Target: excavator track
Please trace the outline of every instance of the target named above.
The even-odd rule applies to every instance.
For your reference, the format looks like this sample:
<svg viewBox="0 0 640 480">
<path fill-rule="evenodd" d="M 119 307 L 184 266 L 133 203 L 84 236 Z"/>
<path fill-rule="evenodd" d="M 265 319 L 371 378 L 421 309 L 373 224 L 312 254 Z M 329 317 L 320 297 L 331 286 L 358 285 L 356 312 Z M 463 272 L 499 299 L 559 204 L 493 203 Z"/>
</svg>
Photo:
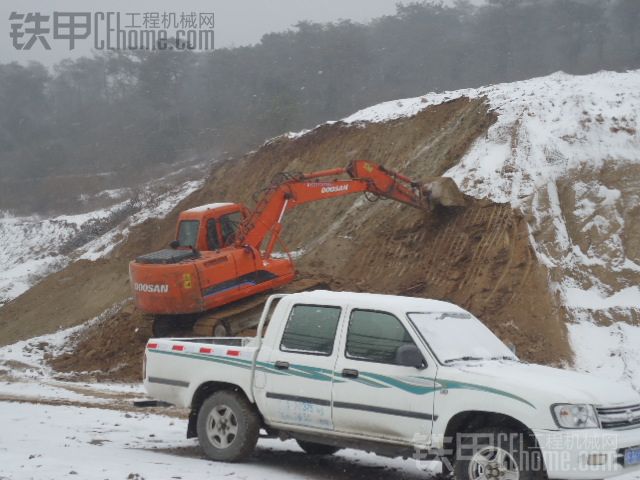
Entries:
<svg viewBox="0 0 640 480">
<path fill-rule="evenodd" d="M 281 288 L 253 296 L 221 307 L 210 311 L 199 314 L 186 316 L 153 316 L 153 334 L 157 337 L 176 335 L 182 336 L 187 335 L 210 337 L 243 336 L 254 335 L 264 305 L 270 295 L 277 293 L 294 293 L 311 290 L 329 288 L 327 283 L 319 280 L 311 279 L 301 279 Z"/>
</svg>

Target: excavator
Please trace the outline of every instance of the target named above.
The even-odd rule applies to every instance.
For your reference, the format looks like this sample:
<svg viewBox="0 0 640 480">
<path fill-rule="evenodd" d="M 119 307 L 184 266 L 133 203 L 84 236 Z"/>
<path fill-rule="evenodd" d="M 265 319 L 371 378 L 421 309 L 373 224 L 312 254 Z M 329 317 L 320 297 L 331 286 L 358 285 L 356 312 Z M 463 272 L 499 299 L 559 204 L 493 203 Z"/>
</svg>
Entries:
<svg viewBox="0 0 640 480">
<path fill-rule="evenodd" d="M 235 314 L 256 307 L 263 302 L 265 293 L 291 283 L 296 275 L 292 255 L 274 255 L 274 249 L 279 242 L 284 214 L 303 204 L 361 193 L 368 196 L 388 198 L 425 211 L 441 207 L 463 207 L 466 201 L 454 181 L 447 177 L 430 177 L 426 183 L 418 183 L 401 174 L 369 161 L 357 160 L 347 166 L 310 173 L 280 173 L 265 190 L 252 211 L 238 203 L 214 203 L 193 208 L 180 213 L 176 229 L 176 237 L 166 249 L 139 256 L 129 264 L 130 280 L 137 308 L 153 317 L 153 332 L 155 336 L 164 336 L 178 326 L 192 328 L 195 334 L 227 337 L 233 328 L 228 321 Z"/>
</svg>

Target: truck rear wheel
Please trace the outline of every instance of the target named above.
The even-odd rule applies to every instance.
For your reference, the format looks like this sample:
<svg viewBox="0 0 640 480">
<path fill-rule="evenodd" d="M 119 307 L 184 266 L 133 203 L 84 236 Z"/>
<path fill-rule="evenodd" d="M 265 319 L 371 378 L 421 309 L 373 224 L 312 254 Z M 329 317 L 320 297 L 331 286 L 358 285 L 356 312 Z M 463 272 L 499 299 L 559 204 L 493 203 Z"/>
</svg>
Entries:
<svg viewBox="0 0 640 480">
<path fill-rule="evenodd" d="M 489 427 L 478 431 L 463 435 L 456 456 L 454 471 L 456 480 L 546 480 L 546 474 L 542 458 L 538 449 L 534 446 L 531 438 L 525 433 L 506 427 Z"/>
<path fill-rule="evenodd" d="M 330 445 L 327 445 L 299 440 L 296 439 L 296 441 L 300 447 L 308 454 L 315 455 L 331 455 L 335 453 L 341 449 Z"/>
<path fill-rule="evenodd" d="M 226 462 L 236 462 L 244 460 L 251 455 L 255 448 L 259 436 L 260 420 L 254 408 L 241 393 L 229 391 L 219 391 L 210 396 L 202 405 L 199 411 L 197 425 L 197 431 L 199 442 L 205 453 L 211 460 Z"/>
</svg>

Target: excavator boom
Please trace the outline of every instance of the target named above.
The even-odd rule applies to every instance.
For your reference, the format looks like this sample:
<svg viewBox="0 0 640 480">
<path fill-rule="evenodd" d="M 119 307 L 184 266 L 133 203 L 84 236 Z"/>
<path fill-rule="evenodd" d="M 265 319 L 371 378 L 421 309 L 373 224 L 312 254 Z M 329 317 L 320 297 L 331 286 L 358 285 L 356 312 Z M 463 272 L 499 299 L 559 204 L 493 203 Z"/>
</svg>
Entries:
<svg viewBox="0 0 640 480">
<path fill-rule="evenodd" d="M 154 333 L 163 336 L 163 326 L 175 322 L 194 325 L 194 331 L 203 334 L 222 334 L 233 332 L 238 311 L 247 312 L 255 307 L 256 296 L 292 283 L 297 275 L 292 258 L 271 256 L 279 239 L 285 214 L 296 207 L 307 203 L 360 193 L 391 199 L 422 210 L 430 210 L 438 206 L 464 206 L 464 197 L 451 179 L 439 177 L 428 179 L 428 183 L 418 183 L 403 175 L 371 162 L 359 160 L 350 163 L 347 167 L 324 170 L 312 173 L 282 173 L 262 193 L 254 209 L 250 212 L 244 205 L 232 203 L 215 203 L 192 208 L 181 213 L 171 248 L 140 256 L 130 263 L 130 278 L 137 306 L 143 311 L 154 315 Z"/>
<path fill-rule="evenodd" d="M 426 192 L 424 186 L 397 172 L 391 171 L 380 165 L 362 160 L 351 162 L 346 168 L 337 168 L 306 174 L 287 174 L 279 176 L 266 190 L 252 213 L 240 226 L 235 242 L 237 246 L 249 245 L 259 249 L 267 235 L 272 235 L 264 253 L 269 256 L 279 235 L 283 218 L 286 213 L 297 206 L 310 202 L 334 198 L 359 193 L 366 193 L 395 200 L 419 209 L 426 210 L 433 208 L 429 201 L 434 202 L 435 198 Z M 344 175 L 350 177 L 345 179 L 335 178 Z"/>
</svg>

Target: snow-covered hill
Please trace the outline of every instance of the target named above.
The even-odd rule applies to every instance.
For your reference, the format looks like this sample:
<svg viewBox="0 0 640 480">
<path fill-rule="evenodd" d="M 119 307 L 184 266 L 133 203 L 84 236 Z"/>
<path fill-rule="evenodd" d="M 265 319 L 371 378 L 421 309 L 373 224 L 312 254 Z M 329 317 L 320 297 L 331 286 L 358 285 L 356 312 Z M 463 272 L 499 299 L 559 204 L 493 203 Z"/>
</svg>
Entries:
<svg viewBox="0 0 640 480">
<path fill-rule="evenodd" d="M 454 178 L 464 192 L 474 197 L 509 203 L 523 212 L 528 220 L 531 241 L 539 260 L 549 271 L 549 287 L 567 321 L 578 368 L 627 379 L 640 391 L 640 359 L 636 351 L 640 334 L 640 166 L 640 138 L 638 114 L 640 110 L 640 70 L 625 73 L 603 72 L 585 76 L 574 76 L 559 72 L 549 76 L 513 83 L 427 95 L 384 103 L 359 111 L 341 121 L 348 125 L 384 122 L 414 115 L 428 107 L 461 97 L 486 98 L 489 106 L 497 115 L 497 120 L 485 137 L 478 140 L 459 163 L 445 174 Z M 308 133 L 287 134 L 293 139 Z"/>
<path fill-rule="evenodd" d="M 447 172 L 471 196 L 509 203 L 524 213 L 528 222 L 530 239 L 539 261 L 548 271 L 550 292 L 554 295 L 556 305 L 566 320 L 578 368 L 624 378 L 640 390 L 640 360 L 633 345 L 640 336 L 640 143 L 637 114 L 640 110 L 640 70 L 625 73 L 603 72 L 585 76 L 573 76 L 562 73 L 515 83 L 424 95 L 420 97 L 387 102 L 360 111 L 338 122 L 350 126 L 384 122 L 414 115 L 429 107 L 462 97 L 484 98 L 497 119 L 484 136 L 475 142 L 460 162 Z M 183 182 L 160 194 L 150 186 L 137 208 L 122 219 L 117 216 L 127 209 L 127 202 L 115 203 L 112 207 L 81 215 L 50 218 L 1 216 L 0 224 L 0 305 L 23 292 L 44 275 L 62 267 L 75 258 L 95 259 L 107 254 L 126 236 L 129 227 L 150 216 L 164 216 L 177 201 L 200 186 L 202 182 Z M 311 133 L 305 131 L 285 135 L 291 140 Z M 100 235 L 91 236 L 96 227 Z"/>
<path fill-rule="evenodd" d="M 127 237 L 129 228 L 149 218 L 166 216 L 180 200 L 199 188 L 203 184 L 203 179 L 175 182 L 167 178 L 149 182 L 138 189 L 135 199 L 128 198 L 132 191 L 122 191 L 110 207 L 74 215 L 62 215 L 44 218 L 37 215 L 17 217 L 0 211 L 0 297 L 0 306 L 23 293 L 43 277 L 63 268 L 76 258 L 94 260 L 107 254 Z"/>
<path fill-rule="evenodd" d="M 640 106 L 640 71 L 621 73 L 603 72 L 587 76 L 572 76 L 561 73 L 521 82 L 436 94 L 384 103 L 356 113 L 340 122 L 355 126 L 413 116 L 428 107 L 462 97 L 484 98 L 497 119 L 484 136 L 476 141 L 459 162 L 447 172 L 471 196 L 507 203 L 525 213 L 530 242 L 548 275 L 548 289 L 566 322 L 578 369 L 629 382 L 640 392 L 640 136 L 637 129 Z M 132 478 L 154 478 L 163 474 L 194 478 L 217 476 L 298 478 L 309 473 L 309 456 L 297 456 L 295 445 L 263 441 L 255 464 L 230 468 L 202 460 L 193 440 L 184 440 L 185 419 L 132 412 L 129 404 L 142 393 L 138 386 L 82 384 L 52 371 L 45 358 L 75 348 L 73 334 L 99 324 L 99 318 L 82 326 L 0 348 L 0 421 L 11 433 L 0 438 L 0 451 L 7 453 L 0 474 L 16 478 L 78 476 L 103 479 L 105 471 Z M 96 259 L 108 255 L 127 235 L 130 227 L 149 217 L 166 215 L 178 201 L 199 187 L 202 181 L 185 181 L 159 189 L 149 185 L 135 206 L 116 198 L 112 207 L 80 215 L 49 218 L 0 216 L 0 305 L 27 289 L 46 273 L 61 268 L 75 258 Z M 331 462 L 317 465 L 317 478 L 327 475 L 348 480 L 372 475 L 424 478 L 424 472 L 399 460 L 382 460 L 347 450 Z M 350 214 L 364 217 L 357 203 L 334 221 L 336 226 Z M 305 257 L 316 243 L 303 245 L 298 254 Z M 292 140 L 311 134 L 306 131 L 285 135 Z M 280 465 L 284 458 L 291 472 L 284 473 Z M 424 138 L 419 150 L 423 152 L 431 146 Z M 322 241 L 335 234 L 336 227 L 321 237 Z M 523 225 L 523 242 L 528 248 L 526 230 Z M 69 446 L 81 454 L 69 455 Z M 378 252 L 367 258 L 377 262 Z M 34 436 L 45 440 L 34 445 Z M 514 321 L 506 328 L 518 328 Z"/>
</svg>

